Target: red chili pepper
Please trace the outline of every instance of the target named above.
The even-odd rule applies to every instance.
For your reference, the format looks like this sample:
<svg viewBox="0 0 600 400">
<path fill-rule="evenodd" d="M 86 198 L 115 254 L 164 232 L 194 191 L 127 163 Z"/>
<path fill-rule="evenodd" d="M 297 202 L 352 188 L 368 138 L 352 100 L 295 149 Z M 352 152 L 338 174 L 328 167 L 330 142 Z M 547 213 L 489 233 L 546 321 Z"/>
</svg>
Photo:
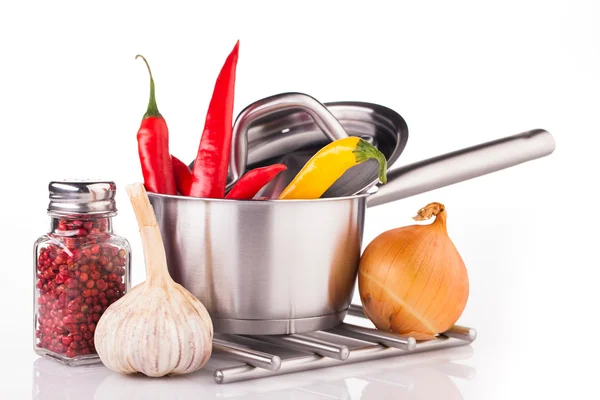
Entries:
<svg viewBox="0 0 600 400">
<path fill-rule="evenodd" d="M 233 108 L 236 71 L 238 56 L 239 40 L 222 67 L 216 82 L 206 118 L 205 125 L 193 170 L 193 180 L 189 196 L 211 198 L 224 198 L 231 148 Z"/>
<path fill-rule="evenodd" d="M 280 164 L 276 164 L 268 166 L 254 169 L 248 172 L 241 177 L 226 196 L 227 199 L 248 200 L 253 198 L 258 192 L 262 188 L 267 184 L 274 179 L 277 174 L 287 169 L 286 165 Z"/>
<path fill-rule="evenodd" d="M 181 195 L 185 196 L 189 196 L 191 186 L 192 182 L 192 173 L 188 166 L 176 157 L 171 155 L 172 162 L 175 178 L 177 189 Z"/>
<path fill-rule="evenodd" d="M 150 96 L 147 110 L 144 116 L 140 127 L 137 134 L 138 150 L 144 178 L 144 184 L 147 191 L 162 194 L 177 194 L 177 192 L 169 150 L 169 137 L 167 124 L 158 110 L 155 97 L 155 85 L 149 65 L 146 59 L 142 55 L 137 55 L 136 58 L 141 57 L 146 64 L 150 77 Z"/>
</svg>

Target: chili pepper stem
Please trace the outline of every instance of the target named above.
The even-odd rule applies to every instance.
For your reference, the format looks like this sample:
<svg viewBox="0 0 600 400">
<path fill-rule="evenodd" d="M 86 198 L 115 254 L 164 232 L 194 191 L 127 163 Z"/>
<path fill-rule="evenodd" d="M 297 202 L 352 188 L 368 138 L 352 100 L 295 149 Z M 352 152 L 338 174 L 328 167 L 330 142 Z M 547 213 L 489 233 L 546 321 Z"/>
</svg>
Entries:
<svg viewBox="0 0 600 400">
<path fill-rule="evenodd" d="M 147 110 L 144 116 L 137 134 L 138 150 L 144 178 L 144 183 L 147 190 L 155 193 L 176 195 L 177 191 L 169 149 L 169 137 L 168 128 L 165 120 L 159 112 L 156 103 L 154 81 L 150 67 L 146 59 L 142 55 L 137 55 L 136 58 L 141 57 L 146 64 L 150 77 L 150 96 Z"/>
<path fill-rule="evenodd" d="M 148 106 L 147 110 L 143 117 L 145 119 L 151 117 L 163 117 L 158 110 L 155 95 L 155 85 L 152 73 L 149 64 L 144 56 L 138 54 L 135 59 L 141 58 L 146 65 L 150 76 L 150 94 Z"/>
</svg>

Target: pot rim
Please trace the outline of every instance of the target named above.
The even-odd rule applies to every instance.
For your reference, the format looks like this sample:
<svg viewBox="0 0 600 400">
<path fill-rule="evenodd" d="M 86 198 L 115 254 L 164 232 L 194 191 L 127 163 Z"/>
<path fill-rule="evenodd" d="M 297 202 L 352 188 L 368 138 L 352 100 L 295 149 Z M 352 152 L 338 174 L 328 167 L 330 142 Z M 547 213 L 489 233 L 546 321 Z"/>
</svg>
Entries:
<svg viewBox="0 0 600 400">
<path fill-rule="evenodd" d="M 365 193 L 350 196 L 312 199 L 291 199 L 281 200 L 277 199 L 257 200 L 220 199 L 218 198 L 202 198 L 186 196 L 176 195 L 160 194 L 152 192 L 147 192 L 148 196 L 151 197 L 163 199 L 172 199 L 180 201 L 203 202 L 214 202 L 254 204 L 258 205 L 261 204 L 268 204 L 268 205 L 284 203 L 318 203 L 329 202 L 346 201 L 361 198 L 365 198 L 374 193 L 371 190 Z"/>
</svg>

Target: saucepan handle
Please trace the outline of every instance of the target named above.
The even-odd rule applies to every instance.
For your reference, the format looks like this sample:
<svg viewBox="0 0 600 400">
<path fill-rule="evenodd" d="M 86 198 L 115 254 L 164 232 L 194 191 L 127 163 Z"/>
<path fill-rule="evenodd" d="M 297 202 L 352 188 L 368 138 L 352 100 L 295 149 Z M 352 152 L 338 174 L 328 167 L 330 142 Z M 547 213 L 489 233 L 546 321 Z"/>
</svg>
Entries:
<svg viewBox="0 0 600 400">
<path fill-rule="evenodd" d="M 367 200 L 368 208 L 419 194 L 513 166 L 551 154 L 555 148 L 555 141 L 550 133 L 541 129 L 536 129 L 446 154 L 389 171 L 387 183 L 379 187 L 377 192 L 369 196 Z"/>
<path fill-rule="evenodd" d="M 251 125 L 259 119 L 281 111 L 294 110 L 301 110 L 306 112 L 323 132 L 332 141 L 348 137 L 348 135 L 341 124 L 324 105 L 311 96 L 301 93 L 282 93 L 254 102 L 240 113 L 235 122 L 232 134 L 232 150 L 229 173 L 230 178 L 227 186 L 228 190 L 246 170 L 248 141 L 247 140 L 247 132 Z"/>
</svg>

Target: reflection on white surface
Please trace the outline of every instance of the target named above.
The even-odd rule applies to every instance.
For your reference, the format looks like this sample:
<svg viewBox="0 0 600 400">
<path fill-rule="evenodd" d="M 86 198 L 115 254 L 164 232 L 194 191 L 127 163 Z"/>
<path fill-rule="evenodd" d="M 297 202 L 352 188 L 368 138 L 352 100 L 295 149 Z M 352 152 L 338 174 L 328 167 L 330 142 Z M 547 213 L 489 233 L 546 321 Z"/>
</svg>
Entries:
<svg viewBox="0 0 600 400">
<path fill-rule="evenodd" d="M 37 359 L 33 365 L 34 400 L 72 399 L 121 400 L 186 399 L 190 398 L 215 399 L 237 398 L 250 399 L 333 399 L 347 400 L 352 399 L 371 400 L 394 399 L 462 399 L 462 395 L 454 382 L 455 379 L 474 379 L 476 369 L 456 361 L 469 359 L 474 351 L 468 346 L 445 350 L 355 364 L 338 367 L 223 385 L 215 384 L 211 370 L 203 370 L 189 375 L 156 379 L 139 375 L 127 376 L 112 372 L 100 365 L 81 367 L 68 367 L 43 358 Z"/>
<path fill-rule="evenodd" d="M 454 400 L 463 399 L 462 395 L 450 376 L 433 366 L 415 366 L 413 367 L 406 367 L 393 372 L 387 373 L 381 376 L 376 373 L 360 378 L 368 382 L 362 391 L 361 400 L 389 399 L 404 399 L 408 400 L 417 399 L 437 399 Z M 452 363 L 445 363 L 444 368 L 451 370 L 455 369 L 459 370 L 465 366 Z"/>
<path fill-rule="evenodd" d="M 44 358 L 38 358 L 33 364 L 33 398 L 36 400 L 85 400 L 94 398 L 94 394 L 100 382 L 112 373 L 101 364 L 77 367 L 72 367 L 64 365 L 52 360 Z"/>
</svg>

